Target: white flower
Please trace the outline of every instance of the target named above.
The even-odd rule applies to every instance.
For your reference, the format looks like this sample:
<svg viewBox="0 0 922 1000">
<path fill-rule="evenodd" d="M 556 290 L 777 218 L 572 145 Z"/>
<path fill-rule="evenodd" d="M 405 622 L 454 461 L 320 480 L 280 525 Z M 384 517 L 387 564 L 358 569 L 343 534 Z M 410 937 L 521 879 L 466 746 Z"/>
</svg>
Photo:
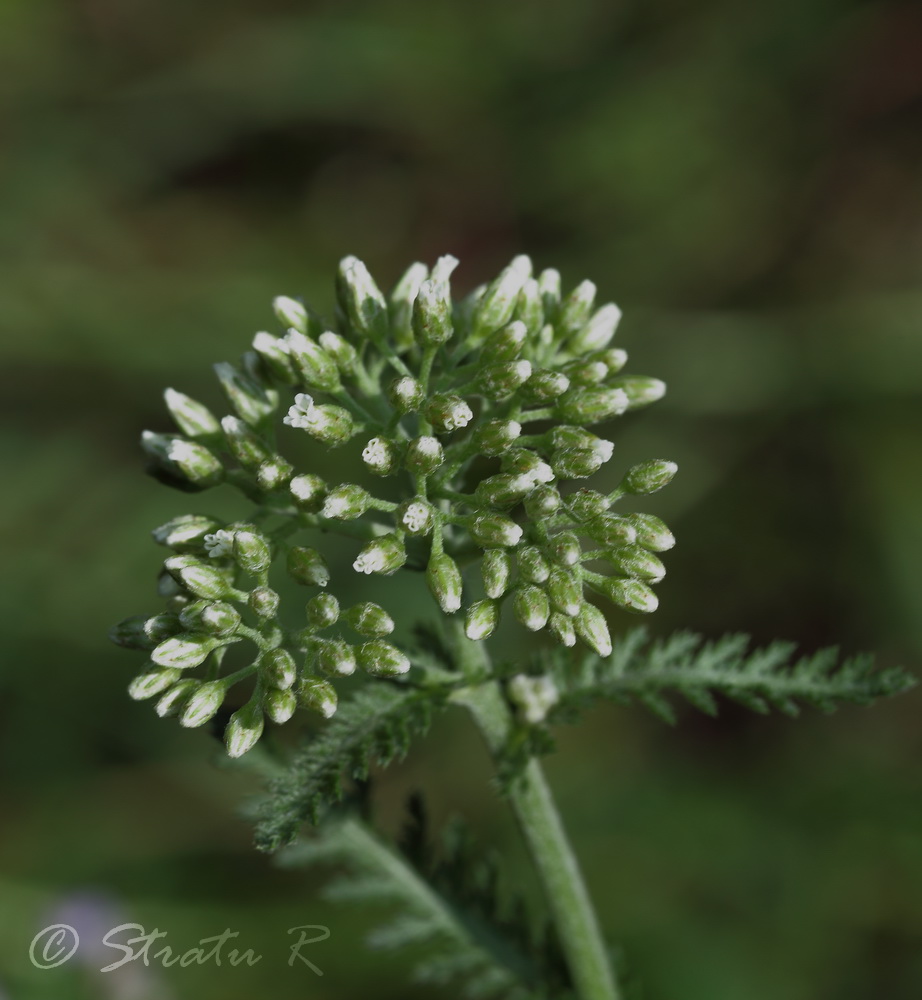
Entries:
<svg viewBox="0 0 922 1000">
<path fill-rule="evenodd" d="M 223 529 L 219 529 L 218 531 L 205 535 L 203 540 L 206 551 L 209 557 L 214 558 L 219 558 L 233 554 L 233 550 L 234 536 L 234 532 Z"/>
<path fill-rule="evenodd" d="M 387 465 L 390 457 L 386 442 L 381 437 L 376 437 L 369 440 L 362 453 L 362 458 L 364 462 L 373 468 L 380 468 Z"/>
<path fill-rule="evenodd" d="M 539 461 L 536 465 L 525 474 L 530 479 L 532 484 L 539 483 L 546 484 L 552 482 L 555 478 L 555 474 L 551 466 L 547 463 L 543 461 Z"/>
<path fill-rule="evenodd" d="M 409 504 L 403 514 L 401 520 L 404 527 L 409 531 L 414 534 L 425 530 L 431 518 L 431 512 L 429 506 L 422 502 L 417 501 Z"/>
<path fill-rule="evenodd" d="M 370 574 L 381 571 L 385 565 L 385 560 L 384 553 L 377 549 L 364 550 L 356 559 L 353 564 L 353 569 L 357 572 L 366 574 Z"/>
<path fill-rule="evenodd" d="M 473 413 L 470 406 L 463 400 L 451 405 L 443 421 L 443 425 L 446 431 L 452 431 L 466 427 L 473 417 Z"/>
<path fill-rule="evenodd" d="M 170 461 L 180 464 L 197 460 L 201 456 L 194 443 L 178 438 L 174 438 L 169 445 L 167 456 Z"/>
<path fill-rule="evenodd" d="M 253 347 L 257 352 L 270 354 L 277 349 L 287 353 L 289 349 L 287 343 L 284 339 L 276 337 L 266 331 L 261 331 L 256 333 L 253 340 Z"/>
<path fill-rule="evenodd" d="M 614 449 L 614 443 L 608 440 L 600 438 L 592 442 L 591 446 L 593 451 L 602 459 L 603 463 L 608 462 L 612 457 Z"/>
<path fill-rule="evenodd" d="M 298 393 L 295 397 L 295 401 L 282 421 L 286 424 L 299 429 L 309 429 L 317 425 L 319 415 L 312 396 L 305 393 Z"/>
<path fill-rule="evenodd" d="M 509 683 L 509 695 L 519 707 L 526 721 L 536 725 L 544 720 L 548 712 L 559 699 L 559 693 L 553 681 L 547 676 L 534 677 L 522 674 L 512 677 Z"/>
</svg>

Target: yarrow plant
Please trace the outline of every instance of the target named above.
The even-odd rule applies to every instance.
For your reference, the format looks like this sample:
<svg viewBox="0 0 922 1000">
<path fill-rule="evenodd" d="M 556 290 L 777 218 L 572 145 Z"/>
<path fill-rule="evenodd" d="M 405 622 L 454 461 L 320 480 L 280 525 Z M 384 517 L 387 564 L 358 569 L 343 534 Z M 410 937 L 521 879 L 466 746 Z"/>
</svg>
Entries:
<svg viewBox="0 0 922 1000">
<path fill-rule="evenodd" d="M 254 750 L 268 724 L 281 727 L 303 709 L 324 719 L 276 776 L 258 812 L 257 844 L 293 863 L 323 856 L 345 864 L 353 896 L 384 892 L 404 913 L 379 943 L 431 942 L 433 953 L 420 970 L 425 979 L 465 978 L 468 995 L 612 999 L 623 993 L 536 757 L 551 748 L 550 725 L 571 719 L 596 698 L 636 699 L 668 719 L 670 689 L 709 713 L 719 692 L 757 709 L 796 712 L 799 702 L 867 701 L 909 685 L 902 671 L 875 672 L 866 658 L 840 664 L 826 652 L 791 664 L 791 648 L 781 643 L 749 654 L 739 636 L 708 645 L 685 633 L 651 645 L 640 630 L 613 642 L 607 612 L 653 613 L 673 534 L 658 517 L 621 507 L 669 484 L 676 464 L 657 458 L 620 470 L 603 492 L 586 485 L 616 454 L 608 433 L 616 419 L 661 399 L 666 387 L 659 379 L 625 373 L 627 353 L 612 344 L 621 315 L 614 303 L 596 305 L 596 285 L 586 280 L 564 295 L 557 270 L 535 273 L 527 256 L 516 257 L 493 281 L 458 301 L 450 290 L 457 259 L 445 255 L 430 268 L 414 263 L 386 297 L 360 260 L 348 256 L 338 266 L 335 321 L 329 323 L 295 297 L 274 300 L 277 332 L 258 332 L 238 364 L 214 367 L 231 412 L 223 417 L 177 390 L 164 393 L 176 431 L 143 433 L 151 474 L 188 494 L 228 483 L 252 505 L 245 518 L 230 523 L 205 513 L 182 513 L 152 532 L 168 551 L 158 585 L 166 606 L 160 613 L 126 619 L 113 629 L 113 640 L 149 656 L 128 692 L 190 728 L 220 722 L 227 754 L 236 758 Z M 486 740 L 544 887 L 550 916 L 548 933 L 536 940 L 533 921 L 511 919 L 486 856 L 455 826 L 436 852 L 426 846 L 419 807 L 404 842 L 389 844 L 343 801 L 343 776 L 360 779 L 402 753 L 437 708 L 466 706 Z M 383 580 L 380 602 L 347 603 L 350 579 L 332 572 L 328 536 L 341 534 L 352 546 L 351 575 L 423 575 L 434 605 L 407 621 L 388 603 Z M 550 641 L 533 663 L 494 664 L 486 644 L 504 616 Z M 285 453 L 321 454 L 334 448 L 364 474 L 338 481 L 291 462 Z M 317 827 L 313 839 L 296 839 L 308 820 Z M 393 641 L 396 624 L 417 638 Z"/>
</svg>

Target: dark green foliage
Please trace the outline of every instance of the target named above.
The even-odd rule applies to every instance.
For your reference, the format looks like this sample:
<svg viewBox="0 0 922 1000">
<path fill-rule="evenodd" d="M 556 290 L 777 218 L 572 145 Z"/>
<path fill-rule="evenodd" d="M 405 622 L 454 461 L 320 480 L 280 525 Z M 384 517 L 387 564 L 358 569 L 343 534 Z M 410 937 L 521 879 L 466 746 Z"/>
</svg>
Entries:
<svg viewBox="0 0 922 1000">
<path fill-rule="evenodd" d="M 281 864 L 288 866 L 321 862 L 337 864 L 342 869 L 324 890 L 327 898 L 358 903 L 384 903 L 393 908 L 386 921 L 369 935 L 368 946 L 383 949 L 423 947 L 413 978 L 420 982 L 436 984 L 460 983 L 460 996 L 475 998 L 500 997 L 512 1000 L 564 999 L 572 996 L 565 964 L 550 924 L 536 932 L 521 899 L 509 897 L 502 888 L 497 859 L 484 850 L 465 825 L 455 820 L 444 830 L 437 845 L 431 841 L 421 800 L 415 796 L 410 801 L 409 818 L 398 845 L 387 843 L 357 819 L 335 819 L 322 825 L 314 839 L 299 842 L 280 855 Z"/>
<path fill-rule="evenodd" d="M 608 659 L 589 656 L 574 664 L 558 654 L 551 657 L 551 672 L 562 696 L 550 719 L 562 719 L 600 698 L 626 703 L 635 699 L 669 724 L 675 721 L 675 711 L 666 694 L 676 693 L 703 712 L 714 716 L 718 708 L 717 694 L 725 696 L 757 712 L 766 713 L 774 708 L 790 716 L 798 715 L 801 704 L 812 705 L 824 711 L 834 710 L 840 703 L 869 704 L 878 698 L 901 693 L 916 684 L 915 678 L 900 667 L 876 670 L 871 655 L 859 655 L 841 661 L 835 647 L 794 659 L 795 644 L 779 641 L 748 652 L 749 638 L 744 635 L 729 635 L 707 643 L 700 635 L 684 631 L 649 643 L 645 629 L 636 629 L 621 639 Z"/>
<path fill-rule="evenodd" d="M 292 759 L 284 774 L 271 781 L 266 798 L 257 811 L 256 844 L 260 850 L 273 851 L 291 842 L 301 825 L 307 821 L 316 824 L 324 807 L 343 798 L 343 776 L 364 779 L 373 764 L 385 765 L 406 753 L 412 737 L 427 731 L 433 708 L 444 702 L 441 692 L 402 686 L 379 681 L 365 687 L 341 705 L 336 715 L 320 734 L 311 738 Z"/>
</svg>

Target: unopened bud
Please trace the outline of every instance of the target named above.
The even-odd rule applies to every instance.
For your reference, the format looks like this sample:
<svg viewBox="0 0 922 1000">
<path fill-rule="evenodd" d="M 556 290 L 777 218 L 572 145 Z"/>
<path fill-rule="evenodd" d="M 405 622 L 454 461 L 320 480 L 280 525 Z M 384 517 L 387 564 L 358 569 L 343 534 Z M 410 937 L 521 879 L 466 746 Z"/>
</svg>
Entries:
<svg viewBox="0 0 922 1000">
<path fill-rule="evenodd" d="M 260 331 L 254 337 L 252 344 L 253 349 L 260 358 L 266 370 L 274 377 L 284 384 L 291 385 L 296 384 L 297 380 L 289 353 L 286 341 L 265 331 Z"/>
<path fill-rule="evenodd" d="M 316 678 L 305 678 L 302 682 L 298 694 L 298 699 L 303 706 L 320 714 L 325 718 L 331 718 L 336 712 L 338 700 L 335 688 L 329 682 Z"/>
<path fill-rule="evenodd" d="M 549 627 L 556 640 L 566 647 L 571 647 L 575 645 L 576 641 L 576 634 L 574 625 L 571 617 L 559 612 L 552 611 L 549 621 Z"/>
<path fill-rule="evenodd" d="M 528 333 L 526 325 L 520 321 L 513 321 L 489 336 L 479 353 L 479 359 L 482 364 L 498 363 L 511 361 L 517 358 L 525 345 Z"/>
<path fill-rule="evenodd" d="M 651 460 L 631 467 L 621 485 L 626 492 L 636 495 L 644 495 L 653 493 L 665 487 L 673 478 L 678 468 L 675 462 L 664 460 Z"/>
<path fill-rule="evenodd" d="M 222 362 L 213 366 L 226 396 L 238 415 L 250 426 L 256 426 L 271 416 L 277 405 L 277 395 L 266 391 L 261 385 L 229 364 Z"/>
<path fill-rule="evenodd" d="M 349 374 L 353 372 L 357 355 L 356 348 L 337 332 L 325 331 L 318 338 L 319 345 L 334 362 L 341 372 Z"/>
<path fill-rule="evenodd" d="M 643 376 L 622 376 L 609 383 L 612 388 L 621 389 L 626 393 L 629 401 L 629 410 L 637 409 L 660 400 L 666 393 L 666 384 L 659 379 Z"/>
<path fill-rule="evenodd" d="M 544 485 L 538 487 L 525 499 L 524 504 L 526 513 L 531 520 L 539 521 L 551 516 L 559 509 L 562 501 L 559 492 L 553 487 Z"/>
<path fill-rule="evenodd" d="M 587 489 L 581 489 L 568 498 L 568 507 L 575 518 L 581 522 L 589 520 L 607 511 L 610 505 L 608 497 L 596 491 Z"/>
<path fill-rule="evenodd" d="M 422 283 L 428 276 L 428 269 L 425 264 L 417 262 L 411 265 L 397 282 L 389 297 L 389 312 L 394 341 L 398 351 L 405 351 L 414 345 L 414 339 L 412 324 L 413 305 Z"/>
<path fill-rule="evenodd" d="M 609 555 L 612 566 L 621 573 L 627 576 L 638 578 L 649 583 L 659 583 L 665 575 L 665 568 L 661 560 L 654 554 L 639 546 L 635 545 L 621 548 Z"/>
<path fill-rule="evenodd" d="M 463 589 L 462 576 L 455 560 L 446 554 L 442 553 L 431 557 L 428 563 L 426 573 L 426 581 L 431 593 L 445 614 L 452 614 L 460 609 Z"/>
<path fill-rule="evenodd" d="M 573 619 L 577 634 L 583 641 L 601 657 L 608 657 L 613 649 L 609 629 L 604 616 L 600 610 L 588 602 L 583 602 L 578 615 Z"/>
<path fill-rule="evenodd" d="M 546 547 L 549 554 L 554 561 L 563 566 L 573 566 L 579 562 L 582 551 L 578 538 L 574 533 L 566 531 L 557 535 L 550 540 Z"/>
<path fill-rule="evenodd" d="M 252 528 L 243 527 L 237 530 L 234 535 L 234 554 L 237 564 L 246 574 L 258 576 L 266 571 L 271 564 L 272 556 L 268 539 L 260 532 Z"/>
<path fill-rule="evenodd" d="M 311 598 L 306 605 L 306 613 L 308 622 L 315 628 L 320 629 L 326 628 L 336 623 L 340 615 L 340 606 L 336 597 L 328 593 L 324 593 Z"/>
<path fill-rule="evenodd" d="M 158 544 L 180 551 L 188 549 L 198 549 L 202 547 L 205 535 L 214 532 L 221 526 L 222 523 L 207 515 L 188 514 L 175 517 L 152 531 L 152 536 Z"/>
<path fill-rule="evenodd" d="M 306 431 L 321 442 L 334 446 L 342 445 L 350 439 L 355 430 L 353 419 L 346 409 L 332 404 L 316 404 L 309 394 L 299 393 L 283 420 L 284 424 Z"/>
<path fill-rule="evenodd" d="M 122 621 L 110 630 L 109 637 L 112 642 L 125 648 L 144 650 L 152 649 L 164 640 L 180 631 L 180 622 L 174 615 L 160 615 L 152 618 L 147 616 L 133 616 Z"/>
<path fill-rule="evenodd" d="M 675 538 L 673 534 L 663 521 L 654 515 L 638 513 L 625 515 L 630 524 L 635 528 L 637 545 L 654 552 L 662 552 L 671 549 L 675 543 Z"/>
<path fill-rule="evenodd" d="M 478 386 L 485 396 L 493 400 L 503 400 L 514 394 L 518 388 L 528 380 L 532 373 L 532 364 L 526 360 L 513 361 L 487 364 L 479 371 L 477 379 Z"/>
<path fill-rule="evenodd" d="M 341 385 L 338 366 L 334 358 L 326 350 L 304 334 L 296 330 L 290 330 L 286 337 L 288 352 L 295 368 L 305 386 L 310 389 L 330 392 L 338 390 Z"/>
<path fill-rule="evenodd" d="M 326 494 L 326 483 L 318 476 L 314 474 L 304 474 L 294 477 L 289 484 L 289 490 L 296 503 L 300 508 L 309 512 L 316 512 L 320 510 Z"/>
<path fill-rule="evenodd" d="M 168 410 L 179 428 L 182 432 L 192 438 L 205 437 L 216 434 L 220 429 L 217 420 L 208 408 L 186 395 L 168 387 L 163 394 Z"/>
<path fill-rule="evenodd" d="M 337 281 L 337 291 L 340 304 L 354 332 L 358 335 L 380 344 L 388 340 L 389 324 L 387 305 L 383 295 L 363 262 L 353 256 L 346 256 L 340 263 Z"/>
<path fill-rule="evenodd" d="M 407 556 L 404 544 L 396 534 L 390 533 L 374 539 L 363 548 L 352 565 L 356 573 L 390 575 L 397 571 L 406 562 Z"/>
<path fill-rule="evenodd" d="M 222 599 L 230 595 L 231 588 L 226 578 L 221 571 L 191 556 L 181 555 L 168 558 L 164 564 L 167 571 L 183 588 L 198 597 L 214 600 Z"/>
<path fill-rule="evenodd" d="M 637 579 L 609 577 L 602 589 L 606 596 L 615 604 L 626 610 L 636 613 L 652 613 L 657 609 L 659 601 L 656 595 L 647 584 Z"/>
<path fill-rule="evenodd" d="M 142 447 L 158 461 L 168 474 L 172 474 L 179 481 L 174 483 L 193 490 L 204 489 L 219 483 L 223 477 L 223 468 L 220 461 L 210 450 L 200 443 L 174 436 L 160 435 L 145 431 L 142 435 Z"/>
<path fill-rule="evenodd" d="M 573 388 L 560 398 L 556 408 L 558 415 L 564 420 L 585 424 L 597 423 L 614 416 L 621 415 L 628 409 L 629 403 L 628 397 L 623 390 L 604 387 Z"/>
<path fill-rule="evenodd" d="M 566 371 L 571 383 L 575 387 L 595 386 L 603 382 L 609 373 L 605 363 L 597 360 L 581 360 L 567 366 Z"/>
<path fill-rule="evenodd" d="M 472 410 L 465 400 L 456 394 L 434 394 L 427 404 L 425 410 L 426 417 L 438 432 L 449 433 L 457 429 L 466 427 L 473 417 Z"/>
<path fill-rule="evenodd" d="M 330 577 L 330 571 L 322 555 L 316 550 L 312 548 L 295 546 L 289 550 L 287 560 L 287 570 L 290 576 L 297 582 L 304 585 L 313 585 L 324 587 L 328 584 Z"/>
<path fill-rule="evenodd" d="M 262 708 L 255 698 L 233 713 L 225 729 L 224 737 L 227 754 L 232 758 L 239 758 L 249 751 L 259 741 L 264 729 L 264 717 Z"/>
<path fill-rule="evenodd" d="M 551 483 L 555 478 L 554 469 L 534 451 L 524 448 L 511 448 L 504 454 L 502 462 L 503 469 L 508 472 L 526 475 L 531 479 L 534 485 Z"/>
<path fill-rule="evenodd" d="M 389 385 L 387 391 L 387 398 L 394 409 L 401 415 L 418 410 L 425 399 L 422 387 L 416 379 L 410 376 L 403 376 L 393 380 Z"/>
<path fill-rule="evenodd" d="M 529 583 L 538 584 L 546 581 L 550 573 L 550 566 L 546 558 L 536 546 L 525 546 L 518 550 L 517 557 L 520 575 Z"/>
<path fill-rule="evenodd" d="M 221 419 L 221 424 L 226 442 L 231 453 L 238 463 L 245 468 L 257 468 L 271 457 L 271 451 L 262 438 L 252 431 L 244 421 L 234 415 L 228 415 Z"/>
<path fill-rule="evenodd" d="M 323 674 L 332 677 L 350 676 L 354 673 L 356 666 L 356 655 L 353 647 L 341 639 L 314 639 L 310 645 L 315 657 L 317 665 Z"/>
<path fill-rule="evenodd" d="M 530 493 L 535 487 L 535 482 L 533 478 L 525 474 L 519 473 L 501 473 L 483 480 L 478 484 L 475 490 L 475 495 L 480 503 L 486 506 L 505 508 L 512 507 Z"/>
<path fill-rule="evenodd" d="M 554 323 L 557 319 L 561 303 L 561 275 L 556 269 L 545 269 L 538 277 L 538 287 L 546 322 Z"/>
<path fill-rule="evenodd" d="M 544 323 L 544 314 L 538 282 L 533 278 L 529 278 L 524 282 L 518 298 L 514 314 L 515 318 L 524 324 L 529 334 L 536 335 Z"/>
<path fill-rule="evenodd" d="M 265 654 L 261 664 L 261 670 L 267 682 L 274 688 L 282 690 L 289 690 L 295 682 L 297 675 L 297 670 L 295 662 L 290 652 L 282 648 L 276 648 Z"/>
<path fill-rule="evenodd" d="M 476 543 L 483 547 L 505 547 L 516 546 L 521 540 L 524 530 L 512 520 L 500 514 L 485 514 L 474 518 L 470 526 L 471 535 Z"/>
<path fill-rule="evenodd" d="M 198 690 L 202 682 L 193 678 L 186 678 L 172 685 L 160 699 L 155 706 L 155 711 L 159 718 L 164 718 L 176 715 L 182 710 L 194 692 Z"/>
<path fill-rule="evenodd" d="M 518 621 L 531 631 L 539 631 L 546 625 L 550 614 L 550 607 L 547 595 L 540 588 L 530 585 L 517 588 L 513 597 L 513 611 Z"/>
<path fill-rule="evenodd" d="M 555 452 L 552 456 L 551 464 L 556 474 L 563 479 L 569 479 L 586 478 L 591 476 L 601 468 L 604 462 L 600 453 L 590 448 L 572 447 Z"/>
<path fill-rule="evenodd" d="M 410 472 L 421 475 L 427 475 L 439 467 L 444 459 L 443 447 L 435 436 L 424 435 L 409 442 L 404 460 L 406 467 Z"/>
<path fill-rule="evenodd" d="M 226 636 L 234 634 L 241 622 L 240 614 L 233 605 L 223 601 L 213 602 L 199 600 L 188 605 L 180 611 L 179 620 L 185 628 L 191 631 L 198 631 L 217 636 Z"/>
<path fill-rule="evenodd" d="M 180 680 L 182 676 L 181 670 L 177 668 L 168 668 L 140 675 L 133 680 L 128 688 L 129 695 L 133 700 L 140 701 L 156 696 Z"/>
<path fill-rule="evenodd" d="M 294 467 L 280 456 L 276 456 L 263 462 L 258 466 L 256 477 L 259 488 L 271 492 L 287 484 L 294 471 Z"/>
<path fill-rule="evenodd" d="M 499 605 L 496 601 L 489 599 L 475 601 L 468 609 L 465 622 L 465 633 L 468 639 L 477 641 L 485 639 L 494 631 L 499 619 Z"/>
<path fill-rule="evenodd" d="M 559 337 L 568 337 L 574 334 L 586 325 L 592 312 L 596 294 L 596 286 L 592 281 L 584 280 L 562 301 L 558 319 L 556 325 Z"/>
<path fill-rule="evenodd" d="M 583 590 L 582 583 L 573 574 L 562 568 L 556 566 L 551 569 L 546 588 L 552 604 L 555 609 L 571 617 L 577 615 L 583 602 Z"/>
<path fill-rule="evenodd" d="M 507 324 L 511 319 L 524 283 L 532 276 L 532 262 L 527 256 L 521 255 L 514 258 L 510 264 L 489 284 L 480 299 L 474 316 L 473 329 L 474 336 L 480 340 Z"/>
<path fill-rule="evenodd" d="M 492 419 L 478 426 L 475 430 L 473 436 L 473 444 L 481 454 L 492 457 L 502 455 L 519 437 L 522 429 L 521 424 L 514 420 L 498 419 Z"/>
<path fill-rule="evenodd" d="M 217 713 L 223 703 L 227 689 L 224 681 L 210 681 L 202 684 L 192 693 L 181 712 L 179 721 L 182 726 L 188 728 L 195 728 L 205 724 Z"/>
<path fill-rule="evenodd" d="M 217 638 L 205 635 L 187 634 L 182 634 L 165 640 L 158 645 L 151 653 L 151 658 L 157 665 L 184 670 L 200 665 L 220 643 Z"/>
<path fill-rule="evenodd" d="M 380 606 L 371 602 L 365 602 L 353 606 L 346 611 L 344 618 L 351 627 L 361 635 L 374 638 L 382 638 L 393 632 L 395 626 L 392 617 Z"/>
<path fill-rule="evenodd" d="M 259 618 L 266 619 L 274 618 L 278 611 L 280 600 L 278 593 L 266 586 L 260 586 L 250 592 L 248 598 L 248 606 Z"/>
<path fill-rule="evenodd" d="M 598 309 L 578 332 L 573 335 L 567 346 L 572 353 L 576 355 L 605 349 L 613 337 L 621 318 L 621 310 L 612 302 Z"/>
<path fill-rule="evenodd" d="M 263 697 L 263 707 L 266 714 L 273 723 L 280 725 L 290 720 L 297 708 L 297 698 L 294 692 L 290 690 L 281 690 L 276 687 L 266 692 Z"/>
<path fill-rule="evenodd" d="M 593 540 L 609 548 L 616 548 L 626 545 L 632 545 L 636 540 L 636 529 L 627 517 L 604 512 L 585 522 L 585 530 Z"/>
<path fill-rule="evenodd" d="M 374 676 L 388 677 L 404 674 L 410 669 L 410 661 L 400 650 L 379 638 L 365 643 L 359 648 L 357 656 L 358 664 L 364 671 Z"/>
<path fill-rule="evenodd" d="M 273 309 L 280 323 L 286 328 L 292 328 L 302 333 L 306 333 L 308 326 L 308 315 L 304 305 L 295 299 L 285 296 L 277 296 L 273 301 Z"/>
<path fill-rule="evenodd" d="M 503 596 L 508 588 L 512 574 L 512 558 L 509 552 L 504 549 L 494 548 L 485 550 L 481 563 L 481 574 L 487 596 L 492 599 L 497 599 Z"/>
<path fill-rule="evenodd" d="M 535 369 L 522 386 L 521 391 L 523 397 L 527 402 L 537 404 L 546 403 L 556 399 L 568 390 L 570 386 L 570 379 L 566 374 L 548 369 Z"/>
<path fill-rule="evenodd" d="M 372 498 L 368 492 L 356 484 L 347 483 L 339 486 L 328 493 L 323 503 L 322 512 L 323 516 L 340 520 L 351 520 L 361 517 L 369 508 Z"/>
</svg>

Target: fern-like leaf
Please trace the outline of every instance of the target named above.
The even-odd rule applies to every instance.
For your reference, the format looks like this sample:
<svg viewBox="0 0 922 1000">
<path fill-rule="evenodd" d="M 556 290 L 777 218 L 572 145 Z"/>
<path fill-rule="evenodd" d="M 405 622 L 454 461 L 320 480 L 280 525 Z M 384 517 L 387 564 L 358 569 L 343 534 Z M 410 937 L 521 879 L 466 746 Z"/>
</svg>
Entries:
<svg viewBox="0 0 922 1000">
<path fill-rule="evenodd" d="M 795 659 L 795 645 L 781 641 L 750 651 L 747 635 L 730 635 L 709 643 L 691 632 L 678 632 L 667 638 L 649 642 L 645 630 L 637 628 L 622 639 L 609 659 L 588 656 L 575 665 L 556 655 L 549 666 L 562 697 L 553 715 L 559 718 L 600 698 L 624 703 L 635 699 L 668 723 L 675 722 L 675 709 L 666 694 L 677 694 L 699 710 L 716 715 L 718 694 L 763 714 L 774 708 L 789 715 L 797 715 L 804 703 L 829 712 L 842 703 L 868 704 L 879 698 L 903 692 L 917 683 L 914 677 L 900 667 L 875 670 L 872 656 L 860 655 L 841 661 L 837 649 L 829 648 Z"/>
<path fill-rule="evenodd" d="M 313 737 L 294 755 L 285 772 L 270 782 L 267 795 L 256 810 L 256 845 L 261 850 L 274 851 L 291 842 L 302 824 L 308 821 L 316 825 L 323 809 L 343 797 L 343 776 L 365 779 L 372 764 L 385 765 L 406 754 L 412 737 L 427 731 L 433 709 L 444 706 L 445 693 L 429 688 L 417 688 L 376 681 L 359 690 L 352 698 L 341 704 L 336 715 L 320 734 Z"/>
</svg>

